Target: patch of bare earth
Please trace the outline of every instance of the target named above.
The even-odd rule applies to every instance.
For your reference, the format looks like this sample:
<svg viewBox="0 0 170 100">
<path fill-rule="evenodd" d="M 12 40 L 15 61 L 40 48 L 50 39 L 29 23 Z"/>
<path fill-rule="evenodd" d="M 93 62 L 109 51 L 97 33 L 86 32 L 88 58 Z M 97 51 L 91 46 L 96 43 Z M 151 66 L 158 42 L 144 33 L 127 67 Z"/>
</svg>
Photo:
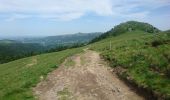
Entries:
<svg viewBox="0 0 170 100">
<path fill-rule="evenodd" d="M 73 56 L 72 59 L 75 63 L 74 65 L 70 65 L 70 67 L 65 67 L 65 63 L 67 63 L 67 60 L 57 69 L 52 72 L 48 75 L 46 79 L 41 82 L 33 89 L 35 94 L 39 100 L 143 100 L 143 98 L 139 96 L 132 90 L 121 81 L 119 80 L 117 76 L 112 74 L 107 65 L 99 56 L 100 55 L 96 52 L 88 50 L 86 50 L 85 53 Z"/>
<path fill-rule="evenodd" d="M 35 57 L 33 57 L 31 63 L 27 64 L 26 67 L 30 67 L 37 64 L 37 58 Z"/>
</svg>

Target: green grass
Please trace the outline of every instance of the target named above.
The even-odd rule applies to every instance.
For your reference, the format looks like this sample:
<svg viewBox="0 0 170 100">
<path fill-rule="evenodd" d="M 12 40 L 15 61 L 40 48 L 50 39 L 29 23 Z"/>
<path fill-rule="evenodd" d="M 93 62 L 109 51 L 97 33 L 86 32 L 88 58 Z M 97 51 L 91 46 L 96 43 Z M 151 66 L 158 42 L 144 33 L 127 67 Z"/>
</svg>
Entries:
<svg viewBox="0 0 170 100">
<path fill-rule="evenodd" d="M 73 100 L 72 95 L 72 93 L 67 89 L 69 88 L 65 88 L 61 91 L 58 91 L 57 94 L 59 98 L 57 99 L 62 100 Z"/>
<path fill-rule="evenodd" d="M 112 67 L 115 67 L 120 66 L 126 69 L 128 70 L 123 74 L 122 73 L 122 77 L 131 77 L 135 83 L 136 83 L 140 86 L 145 87 L 159 94 L 165 99 L 170 99 L 170 36 L 164 33 L 156 34 L 152 34 L 146 33 L 139 31 L 135 31 L 133 32 L 129 32 L 115 37 L 111 37 L 95 43 L 90 45 L 89 47 L 93 50 L 99 51 L 104 58 L 109 61 Z M 111 42 L 111 47 L 110 45 Z"/>
<path fill-rule="evenodd" d="M 73 60 L 70 56 L 70 58 L 68 58 L 65 64 L 65 68 L 66 66 L 67 68 L 71 66 L 74 66 L 76 64 L 74 60 L 73 62 Z"/>
<path fill-rule="evenodd" d="M 58 52 L 51 53 L 39 55 L 32 57 L 30 57 L 14 61 L 4 64 L 0 64 L 0 100 L 33 100 L 35 99 L 33 95 L 32 88 L 33 87 L 40 81 L 40 77 L 43 76 L 45 76 L 50 72 L 55 69 L 63 62 L 66 57 L 73 55 L 77 53 L 82 52 L 82 48 L 79 48 L 75 49 L 70 49 Z M 37 60 L 36 63 L 32 61 L 36 59 Z M 34 63 L 35 64 L 30 64 L 30 63 Z"/>
<path fill-rule="evenodd" d="M 164 34 L 165 33 L 157 34 L 152 34 L 146 33 L 139 31 L 132 31 L 134 32 L 129 32 L 115 37 L 111 37 L 86 46 L 93 50 L 99 51 L 104 58 L 109 61 L 112 67 L 120 66 L 128 70 L 122 74 L 122 77 L 130 77 L 134 82 L 140 86 L 148 88 L 156 93 L 160 94 L 163 98 L 170 99 L 170 35 Z M 0 100 L 33 100 L 35 99 L 33 95 L 32 89 L 40 80 L 40 76 L 46 76 L 50 72 L 58 67 L 64 60 L 67 57 L 83 51 L 81 47 L 76 49 L 70 49 L 58 52 L 51 53 L 39 55 L 18 60 L 14 61 L 4 64 L 0 64 Z M 60 94 L 67 93 L 64 89 Z M 75 64 L 71 61 L 69 61 L 69 65 Z M 64 98 L 65 100 L 65 95 Z"/>
</svg>

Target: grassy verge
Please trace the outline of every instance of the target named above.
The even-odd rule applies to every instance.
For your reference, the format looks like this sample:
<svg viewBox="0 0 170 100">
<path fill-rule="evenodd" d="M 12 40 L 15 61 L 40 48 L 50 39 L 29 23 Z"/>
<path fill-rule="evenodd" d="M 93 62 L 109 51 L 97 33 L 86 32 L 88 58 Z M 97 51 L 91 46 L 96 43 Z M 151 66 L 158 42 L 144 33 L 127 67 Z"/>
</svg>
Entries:
<svg viewBox="0 0 170 100">
<path fill-rule="evenodd" d="M 93 43 L 90 47 L 91 49 L 99 51 L 104 58 L 110 62 L 111 66 L 115 68 L 117 67 L 121 67 L 126 70 L 120 74 L 121 71 L 118 72 L 120 75 L 122 77 L 132 81 L 140 87 L 146 88 L 147 89 L 153 92 L 153 94 L 158 97 L 156 98 L 166 99 L 170 99 L 170 38 L 167 34 L 163 33 L 159 34 L 147 34 L 139 31 L 135 31 L 135 32 L 128 33 L 120 35 L 120 36 L 108 38 L 99 42 Z"/>
<path fill-rule="evenodd" d="M 66 66 L 67 68 L 75 65 L 76 64 L 74 60 L 73 62 L 73 58 L 69 57 L 71 58 L 68 58 L 65 64 L 65 68 Z"/>
<path fill-rule="evenodd" d="M 40 81 L 40 77 L 43 76 L 45 76 L 50 72 L 55 69 L 63 62 L 66 57 L 71 56 L 74 54 L 82 52 L 82 48 L 78 48 L 76 49 L 70 49 L 58 52 L 51 53 L 39 55 L 32 57 L 30 57 L 14 61 L 4 64 L 0 64 L 0 100 L 33 100 L 35 99 L 33 95 L 32 90 L 31 88 L 35 86 Z"/>
<path fill-rule="evenodd" d="M 71 92 L 69 92 L 68 88 L 65 88 L 61 91 L 57 92 L 57 94 L 59 98 L 57 99 L 62 100 L 74 100 Z"/>
</svg>

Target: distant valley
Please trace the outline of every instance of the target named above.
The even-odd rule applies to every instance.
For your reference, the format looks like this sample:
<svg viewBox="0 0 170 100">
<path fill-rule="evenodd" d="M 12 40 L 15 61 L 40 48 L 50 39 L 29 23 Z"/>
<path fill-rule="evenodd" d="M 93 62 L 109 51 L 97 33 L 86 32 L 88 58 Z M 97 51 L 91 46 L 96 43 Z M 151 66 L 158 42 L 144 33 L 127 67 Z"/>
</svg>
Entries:
<svg viewBox="0 0 170 100">
<path fill-rule="evenodd" d="M 63 50 L 65 49 L 74 47 L 86 44 L 93 39 L 97 37 L 103 33 L 100 32 L 97 32 L 93 33 L 81 33 L 62 35 L 55 36 L 39 37 L 12 37 L 0 38 L 0 63 L 3 63 L 11 61 L 17 59 L 29 56 L 31 56 L 42 53 L 47 52 L 51 52 Z"/>
<path fill-rule="evenodd" d="M 68 45 L 76 43 L 86 43 L 102 34 L 101 32 L 96 32 L 92 33 L 77 33 L 73 34 L 59 35 L 54 36 L 38 37 L 27 37 L 13 38 L 14 40 L 24 43 L 37 43 L 43 45 L 43 46 L 54 47 L 57 45 Z"/>
</svg>

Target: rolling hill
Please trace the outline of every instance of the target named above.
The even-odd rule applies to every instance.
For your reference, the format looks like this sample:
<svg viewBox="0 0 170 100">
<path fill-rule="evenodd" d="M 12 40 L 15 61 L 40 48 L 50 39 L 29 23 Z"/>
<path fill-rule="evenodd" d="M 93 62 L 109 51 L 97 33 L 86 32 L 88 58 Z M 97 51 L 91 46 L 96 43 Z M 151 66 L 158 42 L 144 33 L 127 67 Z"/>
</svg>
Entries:
<svg viewBox="0 0 170 100">
<path fill-rule="evenodd" d="M 0 64 L 3 63 L 18 59 L 24 57 L 26 57 L 33 54 L 33 53 L 37 53 L 42 52 L 46 49 L 41 45 L 36 43 L 22 43 L 18 41 L 12 40 L 0 40 Z"/>
<path fill-rule="evenodd" d="M 157 28 L 147 23 L 134 21 L 129 21 L 127 22 L 121 23 L 113 28 L 107 32 L 98 37 L 97 37 L 90 42 L 95 42 L 101 40 L 110 36 L 115 36 L 126 33 L 126 32 L 130 32 L 133 31 L 138 30 L 142 31 L 146 33 L 157 33 L 161 31 Z"/>
</svg>

